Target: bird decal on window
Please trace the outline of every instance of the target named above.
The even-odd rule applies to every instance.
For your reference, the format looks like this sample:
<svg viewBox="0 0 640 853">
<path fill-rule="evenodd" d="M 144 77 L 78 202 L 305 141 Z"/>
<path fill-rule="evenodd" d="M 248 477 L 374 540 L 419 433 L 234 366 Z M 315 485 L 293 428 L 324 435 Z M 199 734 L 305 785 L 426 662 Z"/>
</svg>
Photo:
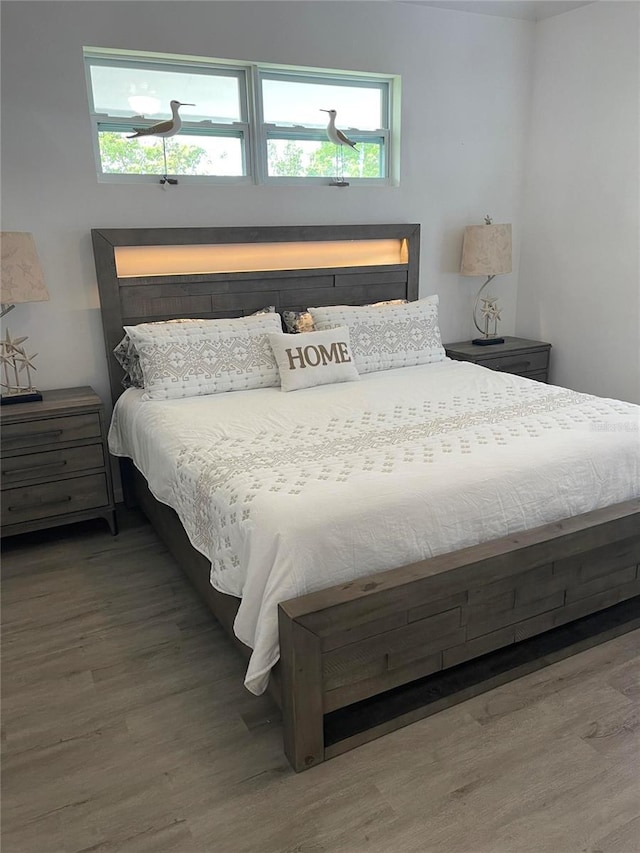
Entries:
<svg viewBox="0 0 640 853">
<path fill-rule="evenodd" d="M 134 127 L 135 133 L 126 137 L 131 139 L 143 136 L 158 136 L 164 138 L 169 138 L 179 133 L 182 126 L 182 120 L 179 114 L 179 108 L 182 106 L 196 106 L 192 104 L 183 103 L 176 100 L 170 100 L 170 106 L 172 114 L 172 119 L 162 121 L 147 127 Z"/>
<path fill-rule="evenodd" d="M 320 110 L 329 113 L 329 122 L 327 128 L 327 135 L 330 141 L 339 146 L 347 146 L 357 150 L 356 144 L 351 140 L 340 130 L 336 127 L 335 123 L 337 112 L 335 109 L 326 110 L 325 108 Z"/>
<path fill-rule="evenodd" d="M 162 138 L 164 166 L 164 173 L 159 181 L 165 190 L 169 185 L 174 186 L 178 184 L 177 178 L 169 178 L 168 173 L 166 143 L 166 139 L 174 136 L 179 133 L 182 127 L 182 120 L 179 114 L 179 108 L 182 106 L 195 106 L 195 104 L 181 102 L 177 100 L 170 100 L 170 106 L 172 114 L 172 119 L 162 121 L 147 127 L 133 127 L 135 133 L 127 136 L 128 139 L 135 139 L 140 137 L 153 136 L 157 136 Z"/>
</svg>

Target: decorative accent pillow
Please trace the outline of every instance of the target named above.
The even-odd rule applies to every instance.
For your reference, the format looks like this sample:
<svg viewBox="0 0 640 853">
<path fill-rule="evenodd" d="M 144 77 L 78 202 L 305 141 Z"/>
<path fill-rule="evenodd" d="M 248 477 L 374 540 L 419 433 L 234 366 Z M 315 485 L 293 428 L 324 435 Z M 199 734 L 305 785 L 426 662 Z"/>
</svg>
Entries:
<svg viewBox="0 0 640 853">
<path fill-rule="evenodd" d="M 389 306 L 383 312 L 372 306 L 333 306 L 321 308 L 309 308 L 316 328 L 320 330 L 344 326 L 349 328 L 351 345 L 358 371 L 364 373 L 446 360 L 438 323 L 438 296 L 431 296 L 414 302 Z"/>
<path fill-rule="evenodd" d="M 308 311 L 283 311 L 282 316 L 287 332 L 295 334 L 300 333 L 304 333 L 314 331 L 313 319 Z"/>
<path fill-rule="evenodd" d="M 124 373 L 121 383 L 124 388 L 135 387 L 144 388 L 144 379 L 137 351 L 128 334 L 125 335 L 113 351 L 114 356 L 123 369 Z M 164 326 L 171 324 L 202 324 L 210 321 L 199 319 L 183 318 L 154 322 L 145 325 Z M 266 306 L 254 312 L 249 316 L 256 316 L 275 312 L 275 306 Z"/>
<path fill-rule="evenodd" d="M 183 324 L 157 323 L 124 327 L 137 351 L 144 381 L 144 400 L 170 399 L 265 387 L 277 386 L 279 382 L 278 368 L 269 342 L 269 335 L 283 335 L 279 315 L 274 313 L 229 319 L 205 320 Z"/>
<path fill-rule="evenodd" d="M 271 347 L 279 368 L 281 389 L 285 391 L 293 391 L 320 385 L 351 381 L 359 379 L 359 375 L 354 363 L 349 340 L 349 331 L 345 326 L 321 332 L 269 335 Z"/>
<path fill-rule="evenodd" d="M 282 315 L 287 332 L 292 333 L 299 333 L 310 332 L 315 330 L 313 319 L 309 311 L 284 311 Z M 370 307 L 377 307 L 400 304 L 407 304 L 408 300 L 404 299 L 396 299 L 394 300 L 387 300 L 369 304 Z"/>
<path fill-rule="evenodd" d="M 125 335 L 114 349 L 113 353 L 116 359 L 123 369 L 124 373 L 121 383 L 124 388 L 135 387 L 143 387 L 143 378 L 139 363 L 137 352 L 128 335 Z"/>
</svg>

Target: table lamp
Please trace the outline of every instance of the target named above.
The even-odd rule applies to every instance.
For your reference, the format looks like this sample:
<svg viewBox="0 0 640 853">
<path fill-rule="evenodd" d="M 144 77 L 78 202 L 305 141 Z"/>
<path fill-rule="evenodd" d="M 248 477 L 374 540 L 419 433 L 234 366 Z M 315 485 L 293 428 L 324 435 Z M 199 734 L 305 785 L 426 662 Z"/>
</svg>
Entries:
<svg viewBox="0 0 640 853">
<path fill-rule="evenodd" d="M 493 224 L 491 218 L 487 216 L 483 225 L 466 226 L 464 235 L 461 266 L 461 276 L 488 276 L 477 295 L 473 312 L 473 323 L 483 337 L 472 340 L 473 344 L 482 346 L 503 343 L 505 339 L 497 336 L 497 323 L 500 318 L 500 309 L 496 298 L 490 296 L 482 297 L 483 291 L 496 275 L 510 273 L 512 269 L 512 255 L 511 224 Z M 482 328 L 478 321 L 478 313 L 482 314 L 483 322 Z"/>
<path fill-rule="evenodd" d="M 44 280 L 33 235 L 25 232 L 0 232 L 1 256 L 1 304 L 0 317 L 4 316 L 19 303 L 49 300 L 49 296 Z M 43 397 L 32 385 L 31 371 L 36 369 L 33 363 L 35 355 L 28 355 L 24 346 L 27 336 L 12 339 L 7 328 L 4 340 L 0 340 L 0 354 L 1 370 L 0 385 L 1 389 L 0 404 L 40 401 Z"/>
</svg>

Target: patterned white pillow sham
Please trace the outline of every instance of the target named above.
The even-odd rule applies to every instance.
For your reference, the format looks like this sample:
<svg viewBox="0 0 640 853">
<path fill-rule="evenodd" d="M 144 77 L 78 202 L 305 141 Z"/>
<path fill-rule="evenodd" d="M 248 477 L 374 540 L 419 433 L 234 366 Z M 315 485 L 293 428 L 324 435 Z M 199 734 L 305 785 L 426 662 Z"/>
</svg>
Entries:
<svg viewBox="0 0 640 853">
<path fill-rule="evenodd" d="M 282 315 L 287 333 L 299 333 L 310 332 L 315 330 L 313 319 L 308 310 L 306 311 L 283 311 Z M 370 307 L 377 307 L 400 304 L 406 304 L 408 300 L 404 299 L 394 299 L 381 301 L 369 304 Z"/>
<path fill-rule="evenodd" d="M 268 337 L 279 368 L 281 390 L 287 392 L 327 384 L 358 380 L 360 376 L 355 366 L 349 343 L 349 330 L 345 326 L 320 332 L 272 335 Z"/>
<path fill-rule="evenodd" d="M 446 360 L 438 323 L 438 296 L 430 296 L 408 304 L 390 305 L 383 312 L 373 306 L 333 306 L 322 308 L 309 307 L 316 329 L 321 330 L 345 325 L 349 328 L 351 345 L 359 373 L 364 373 Z"/>
<path fill-rule="evenodd" d="M 124 388 L 135 387 L 144 388 L 144 379 L 140 365 L 137 350 L 127 333 L 113 350 L 114 356 L 123 369 L 124 373 L 121 383 Z M 206 320 L 189 318 L 180 318 L 164 321 L 157 321 L 146 325 L 165 326 L 171 324 L 183 324 L 187 323 L 200 324 L 207 322 Z M 275 312 L 275 306 L 266 306 L 254 312 L 250 316 L 260 315 Z"/>
<path fill-rule="evenodd" d="M 274 312 L 240 318 L 196 321 L 182 324 L 165 323 L 144 324 L 124 327 L 138 354 L 144 381 L 143 400 L 171 399 L 274 386 L 279 384 L 278 368 L 269 342 L 269 334 L 282 334 L 280 316 Z"/>
<path fill-rule="evenodd" d="M 126 388 L 131 387 L 144 388 L 144 379 L 139 360 L 139 356 L 135 346 L 128 334 L 125 333 L 124 337 L 114 349 L 113 353 L 116 359 L 124 370 L 124 375 L 120 383 Z M 160 325 L 165 326 L 168 324 L 201 323 L 204 321 L 194 319 L 184 318 L 151 323 L 146 325 Z"/>
</svg>

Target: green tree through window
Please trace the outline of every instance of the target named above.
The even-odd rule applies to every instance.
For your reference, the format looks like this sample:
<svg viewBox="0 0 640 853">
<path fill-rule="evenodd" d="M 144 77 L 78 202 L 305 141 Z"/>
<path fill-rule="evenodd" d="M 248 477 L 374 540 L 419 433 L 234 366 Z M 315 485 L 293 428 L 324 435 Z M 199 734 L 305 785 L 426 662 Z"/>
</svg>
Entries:
<svg viewBox="0 0 640 853">
<path fill-rule="evenodd" d="M 359 142 L 356 150 L 348 148 L 337 150 L 335 145 L 329 141 L 322 142 L 317 149 L 310 154 L 294 141 L 288 141 L 283 148 L 277 149 L 273 140 L 268 141 L 269 174 L 273 176 L 288 177 L 334 177 L 337 171 L 342 173 L 344 177 L 359 178 L 378 178 L 380 174 L 380 145 L 373 143 Z"/>
<path fill-rule="evenodd" d="M 164 174 L 164 163 L 162 141 L 152 146 L 142 144 L 136 140 L 127 139 L 125 135 L 114 132 L 103 132 L 99 134 L 100 152 L 104 173 L 149 174 Z M 166 139 L 167 169 L 168 174 L 187 175 L 200 174 L 202 165 L 207 158 L 207 152 L 201 147 L 181 143 L 177 138 Z"/>
<path fill-rule="evenodd" d="M 292 141 L 287 142 L 282 155 L 278 155 L 275 143 L 269 139 L 267 143 L 269 163 L 269 174 L 279 176 L 296 176 L 305 174 L 303 164 L 304 153 L 302 148 Z"/>
<path fill-rule="evenodd" d="M 331 142 L 327 141 L 312 155 L 309 167 L 306 173 L 309 176 L 330 176 L 336 173 L 336 163 L 338 163 L 338 169 L 345 177 L 378 178 L 380 174 L 380 146 L 376 144 L 359 142 L 357 149 L 343 147 L 336 152 L 336 146 Z"/>
</svg>

